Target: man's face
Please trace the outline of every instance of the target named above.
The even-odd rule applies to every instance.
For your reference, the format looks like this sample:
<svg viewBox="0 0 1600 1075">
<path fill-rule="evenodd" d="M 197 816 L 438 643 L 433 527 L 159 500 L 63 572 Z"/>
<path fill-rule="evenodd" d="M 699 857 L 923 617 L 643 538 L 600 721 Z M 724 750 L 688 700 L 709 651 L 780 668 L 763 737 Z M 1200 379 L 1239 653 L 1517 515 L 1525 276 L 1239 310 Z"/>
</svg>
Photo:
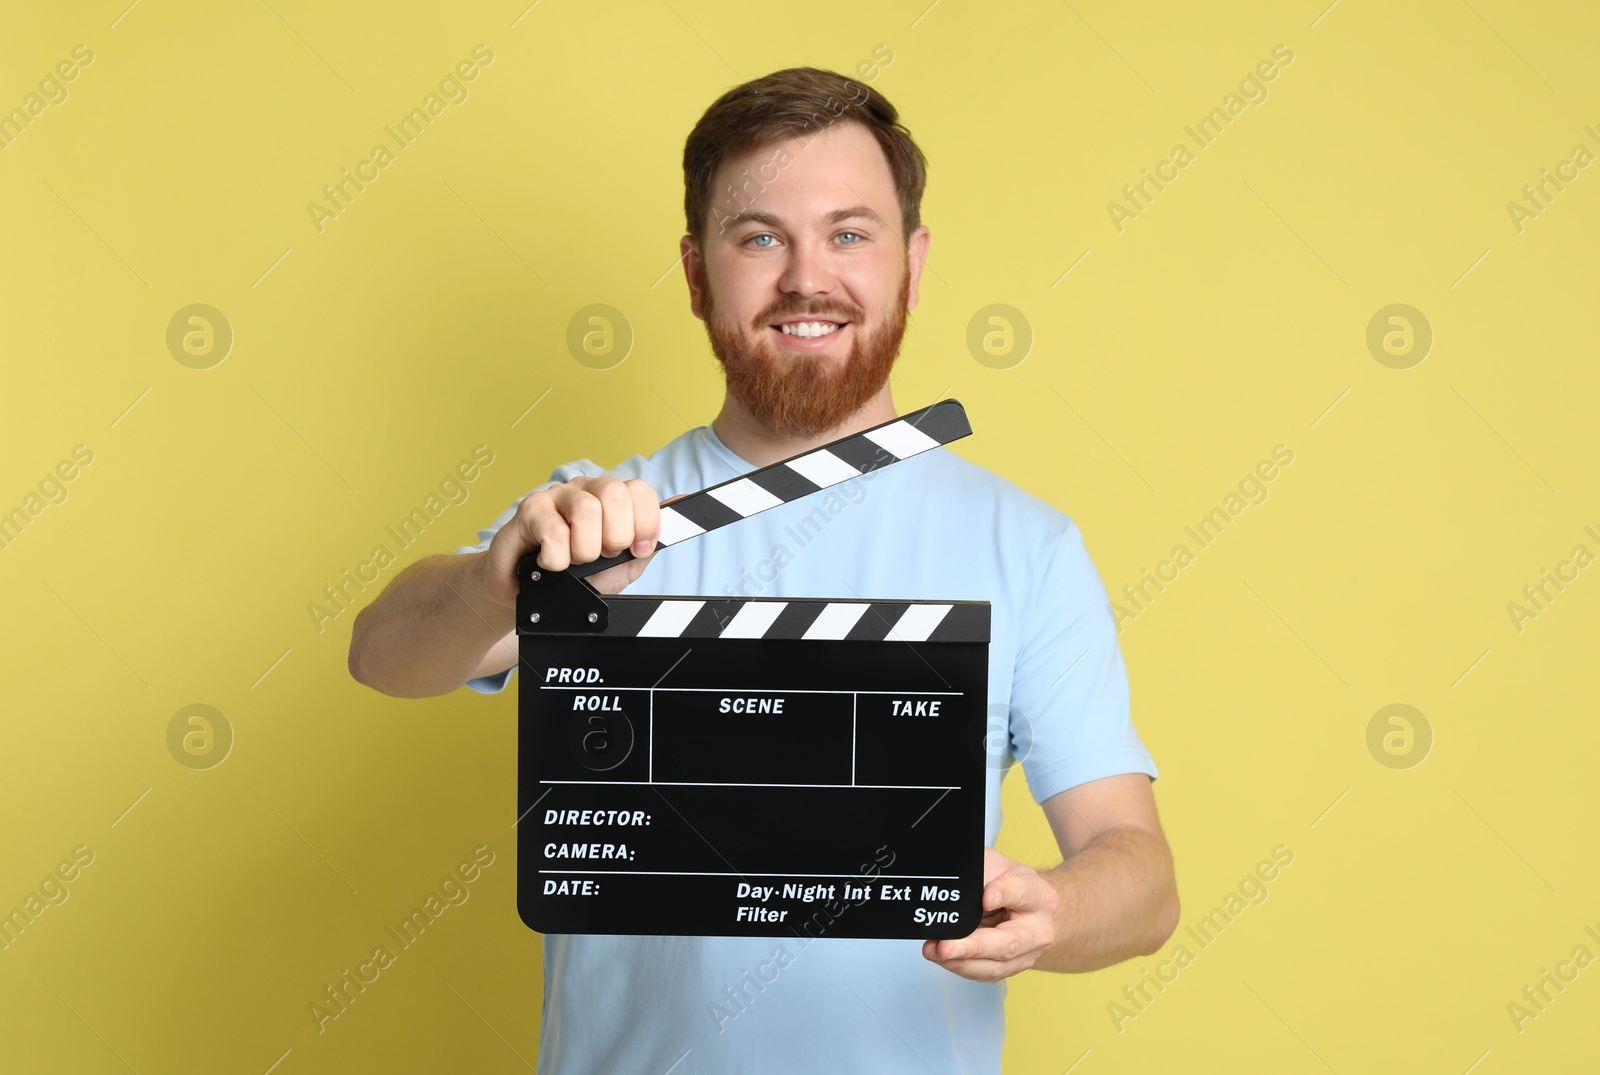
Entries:
<svg viewBox="0 0 1600 1075">
<path fill-rule="evenodd" d="M 908 255 L 893 178 L 878 143 L 863 126 L 838 122 L 819 133 L 770 146 L 726 163 L 712 185 L 715 198 L 702 250 L 686 235 L 683 244 L 694 312 L 705 320 L 713 352 L 723 367 L 730 394 L 763 424 L 787 436 L 812 436 L 836 426 L 867 403 L 884 386 L 901 345 L 908 311 L 914 307 L 929 235 L 926 226 L 913 232 Z"/>
</svg>

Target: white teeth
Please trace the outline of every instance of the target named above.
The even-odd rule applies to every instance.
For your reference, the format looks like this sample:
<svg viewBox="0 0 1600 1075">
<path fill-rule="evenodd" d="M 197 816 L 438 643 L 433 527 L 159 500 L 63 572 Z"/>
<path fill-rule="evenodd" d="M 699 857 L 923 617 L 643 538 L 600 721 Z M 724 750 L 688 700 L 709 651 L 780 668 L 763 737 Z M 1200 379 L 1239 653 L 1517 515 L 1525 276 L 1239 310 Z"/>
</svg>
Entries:
<svg viewBox="0 0 1600 1075">
<path fill-rule="evenodd" d="M 809 338 L 823 336 L 838 330 L 841 326 L 836 324 L 824 322 L 803 322 L 801 323 L 787 323 L 780 326 L 781 330 L 786 334 Z"/>
</svg>

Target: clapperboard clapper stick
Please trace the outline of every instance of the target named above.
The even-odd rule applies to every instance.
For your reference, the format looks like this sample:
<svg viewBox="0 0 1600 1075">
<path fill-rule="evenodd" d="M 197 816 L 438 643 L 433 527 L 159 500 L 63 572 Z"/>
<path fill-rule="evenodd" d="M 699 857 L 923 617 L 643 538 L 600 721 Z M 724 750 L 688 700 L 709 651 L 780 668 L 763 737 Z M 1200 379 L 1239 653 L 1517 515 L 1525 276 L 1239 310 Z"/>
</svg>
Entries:
<svg viewBox="0 0 1600 1075">
<path fill-rule="evenodd" d="M 773 937 L 942 938 L 965 936 L 981 921 L 990 606 L 988 601 L 600 595 L 585 577 L 634 557 L 628 552 L 553 572 L 538 567 L 535 553 L 520 560 L 517 614 L 520 656 L 517 906 L 524 923 L 542 933 Z M 664 505 L 658 556 L 684 541 L 971 434 L 960 402 L 947 400 Z"/>
</svg>

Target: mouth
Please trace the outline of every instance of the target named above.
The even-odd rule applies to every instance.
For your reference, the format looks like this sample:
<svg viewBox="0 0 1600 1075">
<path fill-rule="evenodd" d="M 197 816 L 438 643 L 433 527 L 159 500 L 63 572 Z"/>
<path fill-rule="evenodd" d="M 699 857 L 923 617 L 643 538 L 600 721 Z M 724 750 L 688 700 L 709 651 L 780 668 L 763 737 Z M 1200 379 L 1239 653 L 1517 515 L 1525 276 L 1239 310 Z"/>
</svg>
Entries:
<svg viewBox="0 0 1600 1075">
<path fill-rule="evenodd" d="M 832 337 L 839 336 L 850 326 L 850 322 L 824 318 L 816 318 L 809 320 L 791 319 L 768 326 L 785 340 L 788 345 L 801 348 L 811 348 L 821 346 Z"/>
</svg>

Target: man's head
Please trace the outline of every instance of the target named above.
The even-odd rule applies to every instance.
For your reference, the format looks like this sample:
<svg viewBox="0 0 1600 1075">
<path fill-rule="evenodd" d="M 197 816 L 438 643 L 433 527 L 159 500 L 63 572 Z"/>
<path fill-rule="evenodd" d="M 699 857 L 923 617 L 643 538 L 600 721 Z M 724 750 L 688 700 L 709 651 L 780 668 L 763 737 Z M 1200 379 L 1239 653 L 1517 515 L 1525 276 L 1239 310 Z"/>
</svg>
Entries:
<svg viewBox="0 0 1600 1075">
<path fill-rule="evenodd" d="M 732 397 L 762 423 L 787 436 L 810 436 L 837 426 L 881 391 L 900 348 L 908 310 L 915 307 L 930 231 L 919 222 L 926 161 L 883 97 L 833 72 L 798 67 L 734 88 L 710 107 L 690 134 L 684 153 L 688 234 L 681 241 L 693 312 L 703 320 Z"/>
</svg>

